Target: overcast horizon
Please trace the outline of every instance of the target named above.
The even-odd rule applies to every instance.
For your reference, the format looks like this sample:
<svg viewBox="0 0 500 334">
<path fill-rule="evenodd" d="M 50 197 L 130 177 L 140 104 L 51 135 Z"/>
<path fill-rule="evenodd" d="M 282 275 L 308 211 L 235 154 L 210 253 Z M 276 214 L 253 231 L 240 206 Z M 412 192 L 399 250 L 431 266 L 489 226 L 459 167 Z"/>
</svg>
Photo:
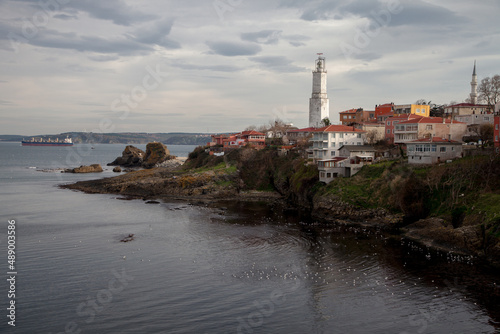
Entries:
<svg viewBox="0 0 500 334">
<path fill-rule="evenodd" d="M 500 28 L 497 23 L 500 1 L 488 0 L 474 2 L 442 0 L 432 2 L 401 0 L 318 0 L 303 2 L 292 0 L 250 1 L 240 0 L 144 1 L 112 0 L 101 2 L 86 0 L 5 0 L 0 3 L 0 45 L 1 63 L 0 90 L 1 134 L 43 134 L 75 131 L 110 132 L 224 132 L 241 131 L 248 126 L 266 124 L 277 117 L 298 127 L 307 127 L 313 68 L 318 53 L 324 53 L 328 75 L 328 91 L 331 123 L 339 123 L 339 112 L 352 108 L 374 109 L 375 105 L 386 103 L 407 104 L 422 99 L 436 103 L 463 102 L 469 95 L 473 64 L 476 59 L 478 80 L 500 73 L 498 57 Z"/>
</svg>

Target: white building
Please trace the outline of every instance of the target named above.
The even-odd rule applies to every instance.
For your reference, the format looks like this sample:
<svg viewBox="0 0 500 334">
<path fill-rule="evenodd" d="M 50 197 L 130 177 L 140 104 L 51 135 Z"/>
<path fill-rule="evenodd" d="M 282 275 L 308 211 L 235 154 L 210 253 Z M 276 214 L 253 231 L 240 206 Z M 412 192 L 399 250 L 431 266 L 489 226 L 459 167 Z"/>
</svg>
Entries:
<svg viewBox="0 0 500 334">
<path fill-rule="evenodd" d="M 430 164 L 439 163 L 458 158 L 462 156 L 462 144 L 461 142 L 434 137 L 429 139 L 426 138 L 406 143 L 407 147 L 408 163 L 415 164 Z"/>
<path fill-rule="evenodd" d="M 366 132 L 355 128 L 356 127 L 341 125 L 331 125 L 326 127 L 320 128 L 312 131 L 313 136 L 310 140 L 312 143 L 312 156 L 315 161 L 319 160 L 328 159 L 340 156 L 338 150 L 345 145 L 363 145 L 365 141 Z"/>
<path fill-rule="evenodd" d="M 310 98 L 309 111 L 309 127 L 319 128 L 324 125 L 321 122 L 324 118 L 329 117 L 329 100 L 327 96 L 327 75 L 325 59 L 324 57 L 319 56 L 316 62 L 316 66 L 313 72 L 313 76 L 312 97 Z"/>
</svg>

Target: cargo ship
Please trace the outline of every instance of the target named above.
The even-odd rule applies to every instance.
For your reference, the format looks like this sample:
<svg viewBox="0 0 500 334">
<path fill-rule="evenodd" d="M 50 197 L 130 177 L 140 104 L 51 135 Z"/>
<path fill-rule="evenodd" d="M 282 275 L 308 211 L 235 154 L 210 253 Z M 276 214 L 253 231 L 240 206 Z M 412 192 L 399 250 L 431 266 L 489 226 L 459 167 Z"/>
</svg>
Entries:
<svg viewBox="0 0 500 334">
<path fill-rule="evenodd" d="M 67 138 L 62 141 L 59 141 L 59 139 L 53 140 L 49 139 L 47 140 L 39 139 L 32 138 L 32 139 L 27 141 L 23 140 L 22 142 L 22 146 L 73 146 L 73 143 L 71 138 Z"/>
</svg>

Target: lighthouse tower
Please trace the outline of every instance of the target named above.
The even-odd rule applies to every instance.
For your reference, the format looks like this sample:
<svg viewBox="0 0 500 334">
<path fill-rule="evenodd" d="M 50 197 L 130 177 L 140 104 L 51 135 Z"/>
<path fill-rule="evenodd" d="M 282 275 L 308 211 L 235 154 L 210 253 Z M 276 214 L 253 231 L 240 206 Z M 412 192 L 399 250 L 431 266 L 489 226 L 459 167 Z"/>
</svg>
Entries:
<svg viewBox="0 0 500 334">
<path fill-rule="evenodd" d="M 471 84 L 471 89 L 470 98 L 471 104 L 477 104 L 477 84 L 476 65 L 476 61 L 474 61 L 474 65 Z"/>
<path fill-rule="evenodd" d="M 309 127 L 313 127 L 318 128 L 323 126 L 321 122 L 325 117 L 329 117 L 329 100 L 327 96 L 327 73 L 325 63 L 325 58 L 321 56 L 323 54 L 318 54 L 318 58 L 315 63 L 315 69 L 313 73 L 312 97 L 310 98 L 309 111 Z"/>
</svg>

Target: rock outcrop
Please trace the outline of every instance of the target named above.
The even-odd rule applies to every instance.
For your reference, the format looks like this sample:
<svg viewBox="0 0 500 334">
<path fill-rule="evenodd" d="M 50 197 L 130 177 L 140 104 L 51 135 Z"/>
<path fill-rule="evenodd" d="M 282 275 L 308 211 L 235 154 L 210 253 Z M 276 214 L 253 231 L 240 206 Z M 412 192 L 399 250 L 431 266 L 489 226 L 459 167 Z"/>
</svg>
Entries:
<svg viewBox="0 0 500 334">
<path fill-rule="evenodd" d="M 364 222 L 370 225 L 377 224 L 389 228 L 395 228 L 400 227 L 403 221 L 403 214 L 393 214 L 382 208 L 361 208 L 345 202 L 333 195 L 325 195 L 321 196 L 316 196 L 313 201 L 312 216 L 321 220 L 334 222 L 340 220 L 347 220 L 359 222 Z"/>
<path fill-rule="evenodd" d="M 124 150 L 121 157 L 116 158 L 113 162 L 109 163 L 108 166 L 113 166 L 134 167 L 141 167 L 145 156 L 145 152 L 143 150 L 139 149 L 132 145 L 128 145 Z"/>
<path fill-rule="evenodd" d="M 126 146 L 125 150 L 122 152 L 122 156 L 117 158 L 112 162 L 107 165 L 109 166 L 136 167 L 150 168 L 158 167 L 168 161 L 177 158 L 174 156 L 170 155 L 170 152 L 164 144 L 157 142 L 147 143 L 146 152 L 131 145 Z"/>
<path fill-rule="evenodd" d="M 167 168 L 155 168 L 129 172 L 125 174 L 114 177 L 88 181 L 82 181 L 72 184 L 61 186 L 65 188 L 80 190 L 89 193 L 107 193 L 118 194 L 138 198 L 168 198 L 177 197 L 181 198 L 186 197 L 195 198 L 220 199 L 235 198 L 237 195 L 237 190 L 234 184 L 237 177 L 237 173 L 228 173 L 222 170 L 193 173 L 180 174 L 173 172 Z"/>
<path fill-rule="evenodd" d="M 142 163 L 142 167 L 147 168 L 152 168 L 161 164 L 168 160 L 174 159 L 176 157 L 170 155 L 170 152 L 167 147 L 163 143 L 157 142 L 148 143 L 146 147 L 146 153 Z"/>
<path fill-rule="evenodd" d="M 113 168 L 113 172 L 119 173 L 123 171 L 122 170 L 119 166 L 117 166 Z"/>
<path fill-rule="evenodd" d="M 103 172 L 103 170 L 100 164 L 91 164 L 93 165 L 86 166 L 82 166 L 72 169 L 66 171 L 66 172 L 75 173 L 98 173 Z"/>
</svg>

